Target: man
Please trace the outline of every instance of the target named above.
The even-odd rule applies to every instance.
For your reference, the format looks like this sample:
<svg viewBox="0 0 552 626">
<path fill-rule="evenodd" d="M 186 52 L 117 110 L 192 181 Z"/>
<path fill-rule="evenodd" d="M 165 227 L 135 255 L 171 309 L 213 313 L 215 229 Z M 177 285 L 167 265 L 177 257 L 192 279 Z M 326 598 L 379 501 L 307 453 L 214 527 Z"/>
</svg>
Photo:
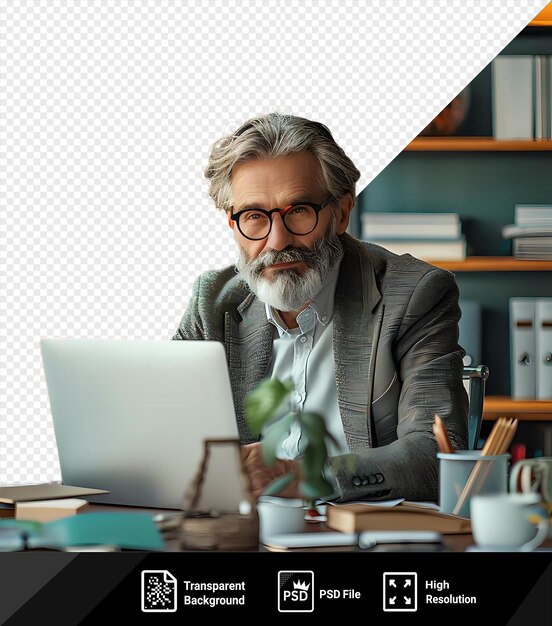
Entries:
<svg viewBox="0 0 552 626">
<path fill-rule="evenodd" d="M 194 285 L 193 296 L 174 339 L 218 340 L 225 344 L 245 464 L 257 494 L 277 475 L 287 472 L 301 452 L 300 433 L 291 432 L 282 444 L 281 459 L 274 469 L 264 466 L 257 442 L 247 427 L 243 412 L 244 397 L 265 377 L 294 380 L 294 401 L 299 410 L 321 413 L 337 442 L 328 462 L 328 476 L 334 483 L 338 500 L 406 498 L 412 500 L 436 499 L 438 482 L 437 449 L 432 430 L 435 413 L 442 417 L 454 448 L 467 447 L 467 397 L 462 384 L 463 351 L 458 345 L 458 290 L 452 274 L 407 255 L 397 256 L 380 247 L 352 239 L 346 232 L 354 202 L 359 172 L 324 125 L 301 118 L 274 113 L 249 120 L 233 134 L 214 144 L 206 171 L 214 204 L 225 211 L 238 247 L 239 259 L 235 266 L 201 275 Z M 294 483 L 284 495 L 298 496 Z"/>
</svg>

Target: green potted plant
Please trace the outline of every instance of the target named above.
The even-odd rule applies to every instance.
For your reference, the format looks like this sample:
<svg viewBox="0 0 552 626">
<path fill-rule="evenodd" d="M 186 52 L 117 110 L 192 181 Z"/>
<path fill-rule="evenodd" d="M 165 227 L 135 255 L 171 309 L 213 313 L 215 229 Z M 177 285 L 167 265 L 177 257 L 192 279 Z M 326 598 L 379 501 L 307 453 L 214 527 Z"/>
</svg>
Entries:
<svg viewBox="0 0 552 626">
<path fill-rule="evenodd" d="M 261 435 L 261 447 L 264 461 L 269 467 L 274 465 L 281 442 L 289 433 L 295 423 L 300 427 L 303 454 L 298 460 L 299 476 L 290 473 L 279 477 L 267 486 L 263 495 L 270 496 L 277 495 L 296 478 L 299 482 L 299 490 L 309 508 L 314 508 L 315 500 L 332 494 L 333 488 L 324 476 L 324 467 L 328 457 L 328 441 L 336 441 L 328 431 L 323 417 L 315 413 L 295 411 L 290 401 L 288 412 L 283 415 L 285 402 L 289 402 L 294 386 L 291 381 L 282 382 L 277 379 L 265 379 L 245 398 L 245 415 L 251 431 L 256 435 Z"/>
</svg>

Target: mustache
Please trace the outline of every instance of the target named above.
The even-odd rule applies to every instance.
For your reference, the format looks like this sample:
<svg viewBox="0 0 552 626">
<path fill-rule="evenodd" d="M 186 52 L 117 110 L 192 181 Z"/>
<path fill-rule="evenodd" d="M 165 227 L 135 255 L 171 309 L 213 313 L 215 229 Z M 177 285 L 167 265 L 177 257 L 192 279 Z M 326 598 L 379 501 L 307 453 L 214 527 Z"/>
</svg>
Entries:
<svg viewBox="0 0 552 626">
<path fill-rule="evenodd" d="M 297 262 L 305 262 L 308 267 L 314 267 L 319 256 L 319 252 L 316 245 L 312 250 L 305 247 L 297 247 L 289 246 L 280 251 L 270 250 L 253 259 L 248 260 L 248 264 L 249 268 L 255 275 L 259 275 L 262 271 L 271 265 L 282 263 Z"/>
</svg>

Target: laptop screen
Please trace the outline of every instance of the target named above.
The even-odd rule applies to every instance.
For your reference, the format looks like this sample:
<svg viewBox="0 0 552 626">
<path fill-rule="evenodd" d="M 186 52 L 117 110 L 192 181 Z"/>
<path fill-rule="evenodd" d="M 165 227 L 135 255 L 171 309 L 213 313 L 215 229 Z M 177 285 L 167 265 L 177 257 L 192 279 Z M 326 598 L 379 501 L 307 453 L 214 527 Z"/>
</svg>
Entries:
<svg viewBox="0 0 552 626">
<path fill-rule="evenodd" d="M 40 343 L 62 475 L 63 484 L 110 490 L 105 496 L 95 496 L 89 501 L 163 508 L 181 508 L 184 496 L 199 467 L 206 438 L 230 438 L 239 439 L 224 349 L 221 343 L 202 341 L 169 341 L 69 339 L 44 339 Z M 213 495 L 223 508 L 225 502 L 236 501 L 236 491 L 244 487 L 221 470 L 220 487 Z"/>
</svg>

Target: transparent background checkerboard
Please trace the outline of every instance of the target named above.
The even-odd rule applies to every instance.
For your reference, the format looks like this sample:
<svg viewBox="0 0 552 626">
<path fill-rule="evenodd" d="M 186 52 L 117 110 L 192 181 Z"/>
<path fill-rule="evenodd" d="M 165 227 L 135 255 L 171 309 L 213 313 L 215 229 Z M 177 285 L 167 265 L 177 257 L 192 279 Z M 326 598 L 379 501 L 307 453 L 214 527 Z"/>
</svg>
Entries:
<svg viewBox="0 0 552 626">
<path fill-rule="evenodd" d="M 197 273 L 234 262 L 233 240 L 222 215 L 209 204 L 202 174 L 210 145 L 253 115 L 274 110 L 309 117 L 326 123 L 362 172 L 359 190 L 370 182 L 432 118 L 524 27 L 546 2 L 513 0 L 477 1 L 241 0 L 191 1 L 124 0 L 1 1 L 1 99 L 0 332 L 0 482 L 59 479 L 59 467 L 39 351 L 41 337 L 169 338 L 177 327 Z"/>
</svg>

